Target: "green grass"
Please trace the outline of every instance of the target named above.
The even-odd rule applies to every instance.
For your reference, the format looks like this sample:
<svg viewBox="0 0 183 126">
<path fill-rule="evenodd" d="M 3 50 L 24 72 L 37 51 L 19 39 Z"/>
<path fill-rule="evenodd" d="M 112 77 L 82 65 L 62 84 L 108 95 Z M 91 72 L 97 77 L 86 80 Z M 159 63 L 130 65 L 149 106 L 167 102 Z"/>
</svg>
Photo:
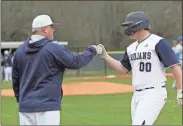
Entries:
<svg viewBox="0 0 183 126">
<path fill-rule="evenodd" d="M 66 96 L 63 98 L 63 102 L 61 115 L 61 119 L 62 125 L 70 124 L 75 125 L 83 124 L 84 125 L 98 125 L 96 124 L 105 125 L 131 125 L 130 108 L 130 104 L 132 93 L 127 93 L 129 94 L 121 94 L 107 95 L 85 96 Z M 181 125 L 182 121 L 182 110 L 178 105 L 176 99 L 176 90 L 171 88 L 172 83 L 173 81 L 172 79 L 168 79 L 167 87 L 168 93 L 168 98 L 167 102 L 155 124 L 158 125 Z M 1 103 L 1 124 L 4 125 L 18 125 L 18 106 L 15 100 L 15 98 L 3 97 L 2 96 Z M 131 84 L 131 80 L 109 80 L 112 81 L 110 82 Z M 11 84 L 9 84 L 3 83 L 5 89 L 6 88 L 11 87 Z M 68 81 L 69 79 L 70 78 L 66 78 L 64 81 Z M 96 80 L 91 80 L 94 81 Z"/>
<path fill-rule="evenodd" d="M 117 83 L 130 84 L 131 84 L 132 80 L 131 82 L 131 79 L 123 79 L 123 81 L 119 80 L 115 80 L 111 79 L 110 80 L 102 79 L 96 79 L 98 80 L 94 79 L 78 79 L 76 80 L 71 78 L 73 77 L 65 77 L 63 83 L 78 82 L 93 82 L 97 81 L 98 83 L 98 81 L 102 82 L 105 81 Z M 7 83 L 4 81 L 2 81 L 1 86 L 0 85 L 1 89 L 7 89 L 12 88 L 12 83 L 11 82 Z"/>
<path fill-rule="evenodd" d="M 2 81 L 0 85 L 1 90 L 2 89 L 5 89 L 12 88 L 12 82 L 9 81 L 8 83 L 4 81 Z"/>
<path fill-rule="evenodd" d="M 106 76 L 111 75 L 117 75 L 115 76 L 119 75 L 120 75 L 120 74 L 114 71 L 109 68 L 107 68 L 106 71 L 104 69 L 100 70 L 94 70 L 96 69 L 93 70 L 81 69 L 79 73 L 78 72 L 79 71 L 73 70 L 75 71 L 72 70 L 66 71 L 64 75 L 66 76 L 64 77 L 71 77 L 72 76 L 73 77 L 78 76 L 78 73 L 80 77 L 81 76 L 105 76 L 106 73 Z M 172 71 L 169 67 L 166 71 L 166 73 L 171 73 Z M 131 74 L 131 72 L 128 73 Z"/>
<path fill-rule="evenodd" d="M 124 54 L 126 52 L 124 51 L 107 51 L 108 54 Z"/>
<path fill-rule="evenodd" d="M 123 109 L 130 105 L 130 99 L 126 99 L 126 97 L 131 97 L 131 94 L 127 94 L 123 95 L 109 95 L 89 96 L 83 96 L 75 97 L 77 96 L 66 97 L 62 100 L 64 101 L 63 107 L 62 118 L 62 123 L 65 124 L 90 124 L 94 125 L 101 124 L 105 125 L 110 124 L 128 124 L 128 119 L 130 122 L 130 116 L 126 116 L 122 119 L 119 119 L 122 117 L 122 113 L 130 113 L 130 109 Z M 74 102 L 76 98 L 78 100 L 74 104 L 73 106 L 73 100 Z M 124 121 L 125 119 L 125 123 Z"/>
<path fill-rule="evenodd" d="M 126 52 L 124 51 L 107 51 L 108 54 L 124 54 Z M 74 51 L 73 53 L 81 53 L 83 52 L 78 52 Z"/>
<path fill-rule="evenodd" d="M 104 72 L 105 74 L 104 70 L 97 70 L 99 71 L 93 70 L 88 70 L 90 71 L 86 71 L 85 74 L 82 75 L 91 76 L 97 76 L 97 75 L 101 76 L 105 76 Z M 91 80 L 92 79 L 88 80 L 73 80 L 72 77 L 76 77 L 77 76 L 72 76 L 64 75 L 64 82 L 66 83 L 75 81 L 74 82 L 92 81 L 96 81 L 95 79 Z M 0 87 L 2 89 L 12 88 L 12 86 L 11 82 L 6 83 L 5 81 L 2 81 Z M 120 75 L 120 74 L 110 69 L 107 69 L 107 76 L 109 75 L 113 75 L 117 76 Z M 123 78 L 123 83 L 131 83 L 131 80 L 126 79 L 124 80 Z M 167 69 L 166 72 L 166 73 L 170 73 L 172 72 L 171 69 Z M 117 83 L 121 82 L 121 80 L 112 80 L 113 81 L 115 81 Z M 99 79 L 101 80 L 96 80 L 99 81 L 107 81 L 104 79 Z M 132 73 L 130 72 L 129 74 L 131 75 Z M 88 73 L 93 73 L 91 74 L 86 74 Z M 110 81 L 112 81 L 111 80 L 107 80 Z"/>
<path fill-rule="evenodd" d="M 105 74 L 108 75 L 118 75 L 120 74 L 108 68 L 106 70 L 106 74 L 104 69 L 98 70 L 94 69 L 94 70 L 80 69 L 79 71 L 73 70 L 75 71 L 72 70 L 66 71 L 64 75 L 67 77 L 69 77 L 74 76 L 72 77 L 78 76 L 79 73 L 79 76 L 105 76 Z"/>
</svg>

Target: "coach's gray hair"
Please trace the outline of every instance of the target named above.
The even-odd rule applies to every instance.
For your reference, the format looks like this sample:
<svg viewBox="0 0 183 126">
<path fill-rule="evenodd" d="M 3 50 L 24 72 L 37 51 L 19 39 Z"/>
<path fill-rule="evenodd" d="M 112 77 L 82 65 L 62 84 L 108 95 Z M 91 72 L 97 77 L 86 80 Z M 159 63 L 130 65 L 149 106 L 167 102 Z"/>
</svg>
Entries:
<svg viewBox="0 0 183 126">
<path fill-rule="evenodd" d="M 36 34 L 41 31 L 41 28 L 33 28 L 32 30 L 32 34 Z"/>
</svg>

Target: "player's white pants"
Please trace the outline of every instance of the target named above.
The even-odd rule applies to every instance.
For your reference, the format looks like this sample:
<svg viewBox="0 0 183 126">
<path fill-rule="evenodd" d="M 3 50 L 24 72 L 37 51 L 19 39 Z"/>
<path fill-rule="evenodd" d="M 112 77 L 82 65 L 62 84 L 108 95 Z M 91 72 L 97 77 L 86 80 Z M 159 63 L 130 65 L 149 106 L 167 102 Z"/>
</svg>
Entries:
<svg viewBox="0 0 183 126">
<path fill-rule="evenodd" d="M 60 125 L 60 111 L 47 111 L 45 112 L 28 113 L 25 113 L 19 112 L 20 125 Z"/>
<path fill-rule="evenodd" d="M 163 107 L 166 102 L 167 96 L 167 92 L 165 86 L 163 89 L 160 85 L 160 87 L 156 87 L 155 89 L 149 89 L 142 91 L 139 92 L 135 91 L 132 98 L 131 105 L 131 111 L 132 121 L 132 125 L 143 125 L 141 124 L 148 125 L 153 125 L 155 121 L 159 115 Z"/>
<path fill-rule="evenodd" d="M 5 67 L 4 69 L 5 77 L 5 81 L 9 81 L 10 80 L 11 82 L 12 78 L 12 67 Z"/>
<path fill-rule="evenodd" d="M 176 88 L 176 80 L 174 79 L 172 86 L 172 88 Z"/>
<path fill-rule="evenodd" d="M 179 60 L 179 61 L 182 67 L 182 59 Z"/>
</svg>

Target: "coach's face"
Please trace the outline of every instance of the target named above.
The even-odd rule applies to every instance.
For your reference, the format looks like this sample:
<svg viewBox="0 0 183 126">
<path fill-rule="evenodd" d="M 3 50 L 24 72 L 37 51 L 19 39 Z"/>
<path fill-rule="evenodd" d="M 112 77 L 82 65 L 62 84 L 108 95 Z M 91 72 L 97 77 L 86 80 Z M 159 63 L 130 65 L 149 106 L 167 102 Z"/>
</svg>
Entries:
<svg viewBox="0 0 183 126">
<path fill-rule="evenodd" d="M 48 25 L 50 26 L 46 26 L 43 28 L 44 34 L 45 32 L 45 37 L 51 40 L 55 39 L 54 38 L 55 27 L 54 29 L 53 25 Z"/>
</svg>

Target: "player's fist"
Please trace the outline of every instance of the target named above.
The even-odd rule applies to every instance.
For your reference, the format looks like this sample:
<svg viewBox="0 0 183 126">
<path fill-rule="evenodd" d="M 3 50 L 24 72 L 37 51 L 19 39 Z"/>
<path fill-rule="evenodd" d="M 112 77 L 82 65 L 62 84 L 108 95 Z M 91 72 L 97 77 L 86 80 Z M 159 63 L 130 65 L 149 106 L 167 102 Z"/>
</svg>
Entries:
<svg viewBox="0 0 183 126">
<path fill-rule="evenodd" d="M 97 45 L 102 48 L 101 54 L 100 52 L 99 54 L 102 59 L 103 58 L 107 55 L 107 53 L 105 47 L 101 44 Z"/>
<path fill-rule="evenodd" d="M 97 45 L 90 45 L 96 49 L 96 53 L 99 54 L 103 53 L 102 52 L 102 48 Z"/>
<path fill-rule="evenodd" d="M 183 93 L 182 89 L 178 89 L 177 92 L 177 98 L 178 104 L 182 106 L 182 99 L 183 101 L 182 94 L 183 96 L 182 92 Z"/>
</svg>

